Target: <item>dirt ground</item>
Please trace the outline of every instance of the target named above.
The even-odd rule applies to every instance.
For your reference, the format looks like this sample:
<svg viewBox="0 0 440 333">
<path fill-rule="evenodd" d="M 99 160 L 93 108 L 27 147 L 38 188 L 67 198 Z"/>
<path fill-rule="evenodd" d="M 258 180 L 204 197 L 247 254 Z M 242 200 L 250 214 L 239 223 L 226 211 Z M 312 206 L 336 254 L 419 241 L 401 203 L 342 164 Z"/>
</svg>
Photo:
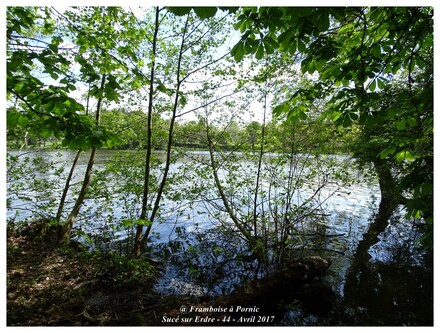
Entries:
<svg viewBox="0 0 440 333">
<path fill-rule="evenodd" d="M 8 231 L 7 248 L 7 326 L 76 326 L 121 325 L 128 326 L 161 325 L 161 320 L 163 313 L 179 308 L 185 298 L 180 297 L 164 297 L 152 291 L 152 283 L 134 283 L 130 280 L 125 284 L 120 281 L 116 284 L 110 280 L 97 262 L 91 260 L 80 251 L 57 244 L 48 239 L 31 238 Z"/>
<path fill-rule="evenodd" d="M 164 316 L 168 318 L 177 318 L 183 313 L 181 309 L 182 305 L 194 305 L 198 306 L 220 305 L 230 308 L 238 305 L 251 307 L 255 305 L 260 309 L 259 317 L 275 318 L 276 313 L 277 320 L 262 323 L 250 322 L 254 325 L 273 325 L 279 321 L 291 301 L 301 300 L 303 305 L 314 313 L 326 315 L 333 303 L 332 297 L 323 298 L 329 291 L 328 287 L 324 288 L 319 281 L 313 282 L 327 270 L 329 263 L 320 257 L 311 257 L 292 262 L 292 266 L 261 280 L 257 280 L 241 287 L 229 295 L 221 296 L 217 300 L 197 298 L 189 296 L 164 296 L 154 292 L 153 286 L 158 273 L 154 266 L 140 273 L 135 265 L 135 271 L 126 270 L 128 266 L 121 267 L 120 259 L 105 254 L 96 256 L 72 242 L 69 246 L 58 244 L 56 236 L 46 232 L 42 237 L 40 231 L 19 233 L 13 230 L 8 230 L 7 239 L 7 326 L 154 326 L 196 324 L 196 319 L 164 321 Z M 235 325 L 242 319 L 252 320 L 258 317 L 249 315 L 242 318 L 240 313 L 235 314 L 239 316 L 228 324 Z M 223 321 L 216 321 L 215 325 L 222 325 Z M 186 314 L 189 319 L 197 314 Z M 201 322 L 195 325 L 205 325 Z"/>
</svg>

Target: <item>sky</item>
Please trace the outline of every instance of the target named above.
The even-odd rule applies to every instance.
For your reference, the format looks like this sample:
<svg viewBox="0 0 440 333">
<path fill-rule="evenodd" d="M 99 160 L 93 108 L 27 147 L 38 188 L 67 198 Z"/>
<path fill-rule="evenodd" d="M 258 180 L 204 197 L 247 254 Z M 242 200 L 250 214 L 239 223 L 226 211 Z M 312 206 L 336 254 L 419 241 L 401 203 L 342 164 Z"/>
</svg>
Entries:
<svg viewBox="0 0 440 333">
<path fill-rule="evenodd" d="M 231 25 L 230 36 L 221 47 L 214 51 L 214 58 L 219 58 L 228 52 L 229 49 L 237 43 L 240 37 L 239 32 L 235 31 Z M 200 106 L 199 102 L 192 100 L 188 97 L 188 104 L 182 109 L 177 112 L 184 115 L 178 118 L 180 121 L 197 120 L 197 112 L 190 111 Z M 244 113 L 246 123 L 255 120 L 262 121 L 261 111 L 259 112 L 261 108 L 258 102 L 252 102 L 250 108 L 255 112 L 248 112 Z M 199 73 L 195 74 L 186 80 L 182 89 L 196 89 L 202 86 L 198 83 L 193 82 L 198 81 L 206 80 L 207 77 Z M 77 90 L 71 92 L 69 95 L 73 98 L 79 101 L 83 100 L 88 88 L 85 84 L 77 83 Z M 105 108 L 110 109 L 124 107 L 129 104 L 126 102 L 124 103 L 125 96 L 119 105 L 114 102 L 104 104 Z M 62 80 L 62 76 L 58 80 L 54 80 L 46 74 L 38 77 L 46 84 L 52 84 L 57 85 L 57 81 Z M 148 99 L 145 97 L 138 100 L 138 107 L 133 108 L 147 110 Z M 246 70 L 250 65 L 245 61 L 239 64 L 235 64 L 236 71 Z M 129 7 L 140 19 L 143 13 L 136 4 Z M 215 99 L 223 94 L 230 95 L 234 86 L 228 88 L 224 88 L 222 93 L 217 92 Z M 57 11 L 62 13 L 68 9 L 68 6 L 54 6 Z M 162 25 L 159 36 L 167 35 L 166 25 Z M 63 35 L 64 43 L 60 46 L 68 46 L 73 44 Z M 72 72 L 79 74 L 79 70 L 80 66 L 74 64 L 72 68 Z M 149 69 L 145 67 L 143 71 L 146 76 L 149 76 Z M 90 106 L 92 110 L 97 101 L 91 101 Z M 220 17 L 226 13 L 218 11 Z M 156 62 L 160 63 L 160 52 Z M 144 96 L 149 87 L 145 87 Z M 218 68 L 216 64 L 210 68 Z M 180 40 L 176 40 L 176 43 L 180 43 Z M 193 70 L 200 64 L 196 64 Z M 230 82 L 224 82 L 225 86 Z M 200 66 L 204 65 L 201 62 Z M 173 76 L 171 73 L 169 77 Z"/>
</svg>

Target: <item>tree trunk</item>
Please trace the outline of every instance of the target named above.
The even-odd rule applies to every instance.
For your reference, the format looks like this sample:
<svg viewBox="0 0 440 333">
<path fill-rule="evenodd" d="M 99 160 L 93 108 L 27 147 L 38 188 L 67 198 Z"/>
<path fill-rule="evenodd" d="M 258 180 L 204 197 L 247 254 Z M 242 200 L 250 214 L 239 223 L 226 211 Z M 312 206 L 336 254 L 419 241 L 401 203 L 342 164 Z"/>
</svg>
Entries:
<svg viewBox="0 0 440 333">
<path fill-rule="evenodd" d="M 373 162 L 378 176 L 381 194 L 381 200 L 379 205 L 379 209 L 373 221 L 370 225 L 367 232 L 363 235 L 363 239 L 359 243 L 355 254 L 354 265 L 359 264 L 363 265 L 364 261 L 369 259 L 368 252 L 371 246 L 377 243 L 379 234 L 383 232 L 388 225 L 389 220 L 399 201 L 400 194 L 397 190 L 397 186 L 392 174 L 389 166 L 384 159 L 375 159 Z"/>
<path fill-rule="evenodd" d="M 400 194 L 398 187 L 394 178 L 391 172 L 390 166 L 387 164 L 386 160 L 377 158 L 373 160 L 374 167 L 379 179 L 379 183 L 381 194 L 381 204 L 384 210 L 388 206 L 388 209 L 394 209 L 396 204 L 399 200 Z"/>
<path fill-rule="evenodd" d="M 63 227 L 62 240 L 63 242 L 68 243 L 70 240 L 71 235 L 71 231 L 77 216 L 84 201 L 87 191 L 88 187 L 90 183 L 91 173 L 93 168 L 96 152 L 96 147 L 93 147 L 90 156 L 85 175 L 80 192 L 74 206 L 65 223 Z"/>
<path fill-rule="evenodd" d="M 242 222 L 235 213 L 233 209 L 230 205 L 229 201 L 225 193 L 222 185 L 218 176 L 218 172 L 217 171 L 218 167 L 214 157 L 214 147 L 211 136 L 209 132 L 209 125 L 210 124 L 206 123 L 206 132 L 210 157 L 210 165 L 214 179 L 216 187 L 225 208 L 229 216 L 232 220 L 234 224 L 239 231 L 242 235 L 248 242 L 252 249 L 258 248 L 256 246 L 256 242 L 249 231 L 245 228 Z"/>
<path fill-rule="evenodd" d="M 67 219 L 63 227 L 62 238 L 61 236 L 62 241 L 66 243 L 70 242 L 71 232 L 75 221 L 79 213 L 81 207 L 84 201 L 90 182 L 91 174 L 93 167 L 95 159 L 96 151 L 96 147 L 93 147 L 90 155 L 87 167 L 81 189 L 77 199 L 72 210 Z M 96 123 L 99 124 L 100 114 L 101 109 L 103 100 L 103 97 L 99 97 L 97 105 L 96 118 Z M 102 75 L 101 85 L 100 90 L 104 91 L 106 75 Z"/>
<path fill-rule="evenodd" d="M 174 93 L 175 96 L 168 135 L 168 142 L 166 152 L 166 159 L 163 174 L 152 210 L 150 217 L 148 219 L 149 223 L 142 235 L 143 225 L 138 226 L 134 253 L 136 257 L 139 257 L 142 253 L 152 228 L 153 223 L 159 210 L 163 192 L 166 184 L 171 163 L 171 154 L 173 142 L 174 128 L 179 100 L 180 88 L 183 81 L 181 79 L 181 64 L 184 51 L 185 40 L 189 17 L 187 17 L 182 37 L 182 40 L 180 48 L 176 72 L 176 77 L 177 85 Z M 158 20 L 158 8 L 156 19 Z"/>
<path fill-rule="evenodd" d="M 156 50 L 157 42 L 157 37 L 159 29 L 159 8 L 156 6 L 155 21 L 155 27 L 152 45 L 152 61 L 150 75 L 149 98 L 147 120 L 147 147 L 145 163 L 144 184 L 142 205 L 140 217 L 139 219 L 143 221 L 147 220 L 148 210 L 149 186 L 150 176 L 151 156 L 152 148 L 152 123 L 153 101 L 154 89 L 155 67 Z M 142 253 L 142 237 L 144 226 L 143 224 L 138 224 L 136 230 L 133 252 L 134 257 L 139 257 Z"/>
<path fill-rule="evenodd" d="M 379 209 L 368 229 L 364 234 L 356 249 L 350 269 L 346 277 L 346 283 L 344 288 L 345 300 L 348 304 L 355 301 L 357 296 L 357 292 L 364 276 L 368 276 L 368 272 L 371 271 L 370 264 L 370 256 L 368 252 L 371 247 L 379 241 L 379 235 L 384 232 L 388 225 L 393 212 L 396 208 L 400 194 L 398 194 L 396 183 L 393 177 L 390 169 L 385 160 L 377 159 L 373 161 L 378 176 L 381 193 L 381 200 L 379 205 Z"/>
<path fill-rule="evenodd" d="M 72 178 L 74 170 L 75 170 L 77 162 L 82 151 L 83 150 L 78 150 L 71 167 L 69 174 L 67 178 L 58 209 L 56 217 L 57 222 L 60 222 L 61 218 L 61 215 L 63 210 L 65 201 L 68 191 L 70 187 L 71 178 Z M 90 92 L 91 88 L 91 83 L 89 83 L 87 98 L 86 103 L 86 115 L 90 114 L 89 113 Z"/>
<path fill-rule="evenodd" d="M 366 233 L 364 233 L 363 238 L 358 244 L 353 261 L 364 262 L 365 260 L 369 260 L 368 250 L 375 244 L 379 241 L 378 235 L 383 232 L 387 227 L 393 211 L 396 207 L 396 205 L 391 205 L 389 200 L 383 197 L 379 205 L 379 209 L 373 221 L 370 225 Z"/>
<path fill-rule="evenodd" d="M 78 160 L 81 153 L 81 149 L 80 151 L 79 149 L 72 164 L 68 177 L 67 177 L 63 192 L 60 201 L 56 217 L 56 221 L 60 223 L 61 217 L 61 215 L 63 210 L 66 197 L 69 189 L 72 176 Z"/>
</svg>

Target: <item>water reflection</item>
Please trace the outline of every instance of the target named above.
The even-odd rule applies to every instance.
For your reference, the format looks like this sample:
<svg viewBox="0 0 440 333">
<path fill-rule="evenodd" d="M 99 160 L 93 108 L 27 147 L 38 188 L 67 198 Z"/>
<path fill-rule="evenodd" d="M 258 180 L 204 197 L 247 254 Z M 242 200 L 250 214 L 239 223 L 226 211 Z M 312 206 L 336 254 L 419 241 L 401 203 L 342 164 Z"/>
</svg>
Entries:
<svg viewBox="0 0 440 333">
<path fill-rule="evenodd" d="M 329 316 L 322 318 L 308 313 L 295 304 L 286 304 L 286 314 L 281 323 L 294 325 L 433 325 L 433 284 L 432 257 L 421 249 L 417 241 L 420 234 L 414 224 L 403 217 L 404 213 L 399 206 L 392 216 L 387 216 L 377 222 L 379 192 L 377 184 L 357 184 L 340 190 L 322 205 L 328 215 L 323 237 L 311 237 L 305 240 L 309 246 L 297 250 L 293 255 L 320 255 L 333 261 L 325 281 L 341 299 Z M 157 290 L 167 294 L 181 293 L 202 296 L 210 296 L 226 294 L 245 281 L 253 278 L 256 264 L 251 258 L 245 259 L 250 255 L 241 240 L 215 230 L 215 221 L 211 220 L 203 205 L 186 205 L 185 200 L 177 204 L 171 200 L 164 200 L 164 211 L 161 222 L 156 224 L 150 249 L 152 255 L 165 262 L 165 272 L 157 285 Z M 43 151 L 28 153 L 52 161 L 59 167 L 65 166 L 67 172 L 69 161 L 73 160 L 75 152 L 66 151 L 58 152 Z M 124 202 L 119 198 L 113 198 L 111 212 L 116 218 L 124 215 Z M 97 154 L 96 169 L 101 168 L 104 162 L 112 158 L 116 152 L 110 151 L 101 151 Z M 80 181 L 89 155 L 83 153 L 73 181 Z M 94 208 L 97 202 L 89 201 L 84 204 L 92 216 L 109 217 L 104 213 L 98 214 Z M 111 230 L 110 220 L 93 228 L 97 238 L 103 235 L 102 227 Z M 19 198 L 8 198 L 18 210 L 26 204 Z M 123 229 L 112 234 L 115 240 L 125 239 L 128 235 Z M 182 159 L 173 164 L 175 173 L 186 162 Z M 37 176 L 58 180 L 57 176 L 49 172 Z M 21 218 L 27 218 L 31 214 L 24 209 L 20 213 Z M 16 214 L 16 210 L 9 210 L 8 217 Z M 197 156 L 202 158 L 207 154 L 199 151 Z M 327 188 L 327 194 L 335 189 Z M 52 196 L 57 197 L 58 192 L 53 192 Z"/>
</svg>

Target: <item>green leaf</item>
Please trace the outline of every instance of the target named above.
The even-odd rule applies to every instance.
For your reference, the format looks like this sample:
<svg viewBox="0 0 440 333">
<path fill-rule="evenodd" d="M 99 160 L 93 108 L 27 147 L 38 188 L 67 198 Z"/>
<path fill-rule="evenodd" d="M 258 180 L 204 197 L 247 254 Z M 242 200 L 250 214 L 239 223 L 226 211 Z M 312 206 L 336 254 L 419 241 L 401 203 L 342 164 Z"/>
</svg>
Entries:
<svg viewBox="0 0 440 333">
<path fill-rule="evenodd" d="M 217 11 L 217 7 L 194 7 L 193 9 L 197 16 L 203 19 L 209 18 L 215 16 L 215 15 Z"/>
<path fill-rule="evenodd" d="M 54 72 L 50 72 L 50 75 L 52 79 L 57 80 L 59 76 Z"/>
<path fill-rule="evenodd" d="M 245 19 L 244 22 L 243 20 L 239 26 L 239 30 L 241 34 L 242 33 L 246 30 L 247 26 L 247 22 Z"/>
<path fill-rule="evenodd" d="M 172 13 L 178 16 L 183 16 L 189 14 L 191 10 L 191 7 L 167 7 L 168 10 Z"/>
<path fill-rule="evenodd" d="M 157 90 L 168 95 L 170 94 L 170 90 L 165 87 L 161 81 L 158 82 Z M 172 92 L 171 93 L 172 95 Z"/>
<path fill-rule="evenodd" d="M 378 78 L 377 80 L 377 84 L 379 88 L 379 89 L 383 90 L 385 88 L 385 84 L 384 81 Z"/>
<path fill-rule="evenodd" d="M 323 12 L 318 18 L 317 26 L 320 31 L 326 31 L 329 27 L 330 25 L 329 16 L 328 12 Z"/>
<path fill-rule="evenodd" d="M 72 140 L 71 138 L 67 138 L 67 137 L 63 139 L 61 143 L 61 146 L 66 147 L 70 146 L 71 142 L 72 144 Z"/>
<path fill-rule="evenodd" d="M 301 62 L 301 69 L 302 73 L 306 73 L 308 71 L 308 67 L 310 62 L 310 59 L 308 58 L 304 58 Z"/>
<path fill-rule="evenodd" d="M 300 120 L 306 120 L 308 117 L 306 113 L 302 111 L 298 113 L 298 116 Z"/>
<path fill-rule="evenodd" d="M 42 138 L 46 138 L 47 139 L 51 137 L 53 133 L 54 132 L 47 128 L 42 128 L 40 132 L 40 136 L 41 134 Z"/>
<path fill-rule="evenodd" d="M 87 46 L 85 45 L 81 45 L 78 52 L 80 53 L 78 54 L 82 54 L 86 52 L 87 50 Z"/>
<path fill-rule="evenodd" d="M 381 57 L 381 49 L 380 44 L 378 44 L 374 46 L 371 50 L 372 51 L 370 51 L 373 56 L 379 58 Z"/>
<path fill-rule="evenodd" d="M 397 162 L 401 162 L 405 160 L 409 162 L 411 162 L 415 160 L 415 158 L 413 154 L 409 151 L 407 150 L 406 150 L 398 152 L 395 156 L 395 158 Z"/>
<path fill-rule="evenodd" d="M 274 39 L 271 37 L 266 37 L 264 41 L 271 45 L 273 49 L 278 49 L 280 46 L 278 42 Z"/>
<path fill-rule="evenodd" d="M 21 117 L 20 113 L 15 111 L 9 111 L 8 109 L 7 116 L 7 126 L 8 128 L 12 128 L 16 126 L 17 126 L 18 122 L 19 122 L 19 118 Z"/>
<path fill-rule="evenodd" d="M 417 122 L 416 118 L 414 117 L 410 117 L 407 119 L 407 123 L 412 127 L 416 126 Z"/>
<path fill-rule="evenodd" d="M 273 114 L 276 116 L 281 116 L 283 114 L 288 112 L 290 108 L 290 106 L 288 102 L 284 102 L 284 103 L 277 105 L 273 110 Z"/>
<path fill-rule="evenodd" d="M 244 43 L 243 46 L 244 50 L 244 54 L 248 54 L 252 53 L 253 48 L 248 38 Z"/>
<path fill-rule="evenodd" d="M 297 48 L 299 52 L 303 53 L 306 49 L 305 43 L 300 39 L 298 39 L 297 42 Z"/>
<path fill-rule="evenodd" d="M 219 7 L 221 10 L 228 11 L 232 13 L 234 13 L 241 7 Z"/>
<path fill-rule="evenodd" d="M 241 61 L 243 59 L 244 53 L 243 42 L 241 41 L 239 41 L 231 50 L 230 52 L 231 54 L 237 62 Z"/>
<path fill-rule="evenodd" d="M 180 93 L 179 96 L 180 105 L 183 107 L 185 107 L 187 103 L 187 100 L 184 94 L 182 93 Z"/>
<path fill-rule="evenodd" d="M 58 52 L 58 44 L 49 44 L 48 47 L 53 53 L 57 54 Z"/>
<path fill-rule="evenodd" d="M 133 224 L 133 219 L 131 218 L 125 218 L 127 219 L 123 219 L 122 222 L 122 226 L 125 228 L 132 227 L 134 223 Z"/>
<path fill-rule="evenodd" d="M 370 92 L 371 90 L 372 92 L 376 90 L 376 80 L 372 80 L 370 83 L 369 88 Z"/>
<path fill-rule="evenodd" d="M 153 223 L 149 221 L 144 219 L 137 219 L 135 223 L 138 225 L 147 226 L 151 226 L 152 224 Z"/>
<path fill-rule="evenodd" d="M 260 44 L 257 49 L 257 51 L 255 55 L 256 59 L 260 60 L 261 59 L 263 58 L 265 51 L 264 53 L 264 49 L 263 44 Z"/>
<path fill-rule="evenodd" d="M 272 54 L 274 52 L 274 48 L 272 46 L 268 41 L 264 40 L 263 43 L 264 41 L 264 46 L 267 54 Z"/>
<path fill-rule="evenodd" d="M 396 129 L 400 130 L 400 131 L 405 129 L 406 127 L 406 119 L 402 119 L 398 121 L 395 126 L 396 126 Z"/>
<path fill-rule="evenodd" d="M 394 154 L 395 152 L 395 148 L 393 147 L 389 147 L 383 150 L 383 151 L 378 154 L 379 158 L 384 159 L 390 155 Z"/>
<path fill-rule="evenodd" d="M 420 57 L 415 57 L 415 59 L 416 63 L 419 68 L 424 68 L 426 65 L 425 61 Z"/>
<path fill-rule="evenodd" d="M 66 86 L 66 90 L 73 91 L 77 90 L 76 89 L 76 86 L 75 86 L 71 84 L 67 84 Z"/>
<path fill-rule="evenodd" d="M 18 124 L 22 127 L 24 127 L 28 125 L 29 123 L 29 118 L 23 115 L 19 115 L 21 116 L 18 119 Z"/>
<path fill-rule="evenodd" d="M 313 60 L 311 61 L 310 61 L 307 67 L 307 71 L 309 74 L 313 74 L 314 73 L 316 69 L 315 65 L 315 61 Z"/>
<path fill-rule="evenodd" d="M 330 114 L 330 119 L 331 119 L 335 122 L 341 117 L 342 113 L 337 111 L 334 112 Z"/>
</svg>

